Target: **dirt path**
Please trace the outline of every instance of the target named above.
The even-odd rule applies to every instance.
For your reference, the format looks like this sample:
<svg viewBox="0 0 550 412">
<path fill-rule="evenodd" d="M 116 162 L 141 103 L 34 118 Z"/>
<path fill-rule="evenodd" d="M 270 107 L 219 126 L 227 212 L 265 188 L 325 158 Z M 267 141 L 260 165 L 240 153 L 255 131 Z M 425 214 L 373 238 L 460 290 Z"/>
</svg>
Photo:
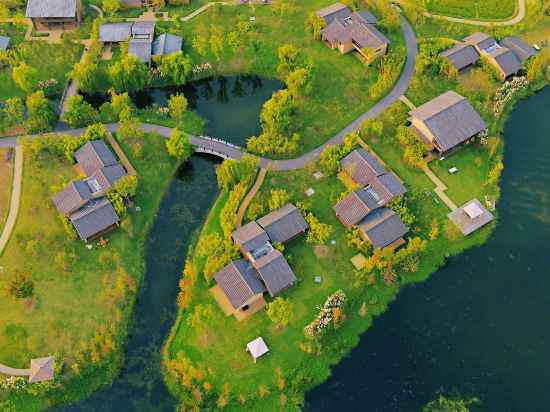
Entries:
<svg viewBox="0 0 550 412">
<path fill-rule="evenodd" d="M 424 15 L 431 18 L 448 21 L 456 23 L 473 25 L 482 26 L 509 26 L 514 25 L 520 22 L 525 18 L 526 12 L 526 0 L 518 0 L 518 7 L 517 14 L 513 18 L 506 20 L 482 20 L 466 19 L 454 17 L 446 16 L 425 12 Z"/>
<path fill-rule="evenodd" d="M 244 218 L 244 214 L 246 211 L 250 203 L 253 199 L 259 190 L 262 185 L 266 175 L 268 169 L 261 168 L 254 184 L 250 190 L 241 204 L 238 211 L 236 223 L 236 227 L 238 228 L 242 226 L 242 222 Z"/>
<path fill-rule="evenodd" d="M 19 209 L 22 185 L 23 163 L 23 150 L 20 144 L 15 147 L 15 159 L 13 181 L 11 196 L 10 206 L 7 220 L 0 238 L 0 255 L 1 255 L 11 236 L 16 222 Z"/>
</svg>

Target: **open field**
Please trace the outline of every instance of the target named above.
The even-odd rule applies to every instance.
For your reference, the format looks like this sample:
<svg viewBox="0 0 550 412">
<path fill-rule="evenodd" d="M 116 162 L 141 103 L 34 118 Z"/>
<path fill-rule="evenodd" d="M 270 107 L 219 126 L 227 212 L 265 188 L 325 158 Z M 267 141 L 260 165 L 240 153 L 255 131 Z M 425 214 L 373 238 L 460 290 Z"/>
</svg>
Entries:
<svg viewBox="0 0 550 412">
<path fill-rule="evenodd" d="M 7 218 L 9 208 L 11 191 L 13 176 L 13 160 L 9 161 L 7 159 L 8 149 L 0 149 L 0 234 L 4 228 L 4 224 Z"/>
<path fill-rule="evenodd" d="M 426 3 L 427 10 L 433 13 L 447 16 L 467 18 L 483 20 L 500 20 L 513 17 L 516 11 L 517 5 L 517 0 L 428 0 Z"/>
</svg>

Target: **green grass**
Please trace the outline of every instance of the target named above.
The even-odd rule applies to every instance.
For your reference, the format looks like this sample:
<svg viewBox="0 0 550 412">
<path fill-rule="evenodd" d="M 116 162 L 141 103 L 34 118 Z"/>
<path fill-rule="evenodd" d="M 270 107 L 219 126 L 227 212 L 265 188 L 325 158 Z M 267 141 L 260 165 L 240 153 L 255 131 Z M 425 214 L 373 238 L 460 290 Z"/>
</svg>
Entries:
<svg viewBox="0 0 550 412">
<path fill-rule="evenodd" d="M 511 18 L 515 15 L 518 0 L 427 0 L 426 4 L 428 11 L 434 13 L 448 16 L 486 20 L 501 20 Z"/>
<path fill-rule="evenodd" d="M 87 249 L 82 241 L 68 239 L 51 198 L 68 181 L 77 177 L 73 166 L 65 159 L 44 152 L 38 160 L 25 159 L 22 201 L 15 231 L 0 261 L 5 270 L 0 280 L 0 288 L 5 288 L 8 276 L 19 270 L 31 275 L 35 284 L 35 294 L 31 300 L 15 300 L 6 296 L 0 303 L 0 362 L 15 367 L 27 368 L 30 359 L 51 354 L 62 354 L 61 358 L 65 363 L 63 378 L 65 389 L 51 391 L 40 397 L 22 394 L 13 396 L 17 410 L 31 411 L 40 409 L 54 400 L 75 400 L 87 395 L 98 386 L 111 380 L 121 360 L 122 343 L 125 337 L 128 320 L 132 312 L 135 295 L 129 287 L 123 294 L 114 293 L 125 272 L 137 287 L 141 284 L 143 273 L 143 243 L 149 227 L 153 220 L 163 192 L 175 169 L 175 163 L 165 154 L 163 138 L 149 135 L 143 141 L 143 158 L 133 158 L 127 146 L 121 143 L 140 176 L 140 188 L 134 202 L 142 208 L 141 212 L 130 211 L 124 229 L 120 228 L 108 235 L 109 245 L 103 249 L 94 242 L 92 251 Z M 90 360 L 91 345 L 111 334 L 116 347 L 99 354 L 106 364 Z M 65 270 L 54 258 L 61 251 L 75 253 L 76 261 Z M 75 377 L 69 366 L 75 363 L 81 366 L 81 377 Z M 37 240 L 37 244 L 33 249 L 28 245 Z"/>
<path fill-rule="evenodd" d="M 9 149 L 0 149 L 0 233 L 2 233 L 6 219 L 7 219 L 10 202 L 11 189 L 12 185 L 13 167 L 13 159 L 10 163 L 6 159 L 7 154 Z"/>
</svg>

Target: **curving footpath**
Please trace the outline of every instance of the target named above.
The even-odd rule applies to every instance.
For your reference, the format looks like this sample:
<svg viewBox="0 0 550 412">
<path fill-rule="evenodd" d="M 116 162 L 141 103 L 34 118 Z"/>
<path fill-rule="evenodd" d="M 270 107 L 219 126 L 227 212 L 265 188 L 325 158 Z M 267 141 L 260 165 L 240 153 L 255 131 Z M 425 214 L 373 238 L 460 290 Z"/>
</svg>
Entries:
<svg viewBox="0 0 550 412">
<path fill-rule="evenodd" d="M 309 163 L 318 160 L 321 153 L 327 146 L 341 144 L 347 134 L 359 130 L 362 124 L 367 120 L 377 117 L 401 97 L 407 90 L 414 74 L 417 54 L 417 40 L 412 28 L 406 19 L 402 16 L 401 18 L 407 50 L 407 57 L 405 65 L 400 77 L 392 90 L 372 107 L 345 128 L 322 145 L 302 156 L 287 160 L 273 160 L 266 158 L 260 158 L 262 167 L 268 167 L 273 170 L 284 171 L 303 168 Z M 214 153 L 227 158 L 239 159 L 246 153 L 244 149 L 219 141 L 215 141 L 197 136 L 189 135 L 191 144 L 195 147 L 198 152 Z M 154 132 L 168 138 L 173 129 L 167 127 L 151 124 L 142 124 L 143 131 Z M 15 147 L 17 143 L 17 137 L 0 139 L 0 147 Z M 76 136 L 81 134 L 86 128 L 67 130 L 58 129 L 59 132 Z M 112 132 L 116 132 L 118 128 L 118 123 L 105 125 Z"/>
<path fill-rule="evenodd" d="M 15 152 L 14 171 L 12 189 L 9 212 L 3 231 L 0 236 L 0 257 L 8 242 L 15 226 L 19 209 L 21 194 L 23 167 L 23 148 L 18 144 L 15 148 Z"/>
<path fill-rule="evenodd" d="M 526 0 L 518 0 L 518 11 L 515 17 L 507 20 L 477 20 L 460 18 L 441 15 L 437 14 L 433 14 L 428 12 L 423 12 L 426 17 L 457 23 L 480 26 L 509 26 L 514 25 L 522 21 L 526 14 Z"/>
</svg>

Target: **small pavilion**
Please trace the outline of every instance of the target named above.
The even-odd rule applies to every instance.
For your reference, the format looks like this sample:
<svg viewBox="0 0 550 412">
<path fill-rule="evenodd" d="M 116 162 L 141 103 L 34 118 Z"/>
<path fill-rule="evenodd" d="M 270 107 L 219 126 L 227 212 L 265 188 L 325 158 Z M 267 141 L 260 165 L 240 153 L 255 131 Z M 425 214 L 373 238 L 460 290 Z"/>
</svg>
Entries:
<svg viewBox="0 0 550 412">
<path fill-rule="evenodd" d="M 485 208 L 483 206 L 478 199 L 473 199 L 461 207 L 448 214 L 449 219 L 460 229 L 465 236 L 470 234 L 493 220 L 494 216 Z"/>
<path fill-rule="evenodd" d="M 255 364 L 257 360 L 257 359 L 262 356 L 269 352 L 269 349 L 266 344 L 262 337 L 259 337 L 254 340 L 248 343 L 246 349 L 251 355 L 254 361 Z"/>
</svg>

